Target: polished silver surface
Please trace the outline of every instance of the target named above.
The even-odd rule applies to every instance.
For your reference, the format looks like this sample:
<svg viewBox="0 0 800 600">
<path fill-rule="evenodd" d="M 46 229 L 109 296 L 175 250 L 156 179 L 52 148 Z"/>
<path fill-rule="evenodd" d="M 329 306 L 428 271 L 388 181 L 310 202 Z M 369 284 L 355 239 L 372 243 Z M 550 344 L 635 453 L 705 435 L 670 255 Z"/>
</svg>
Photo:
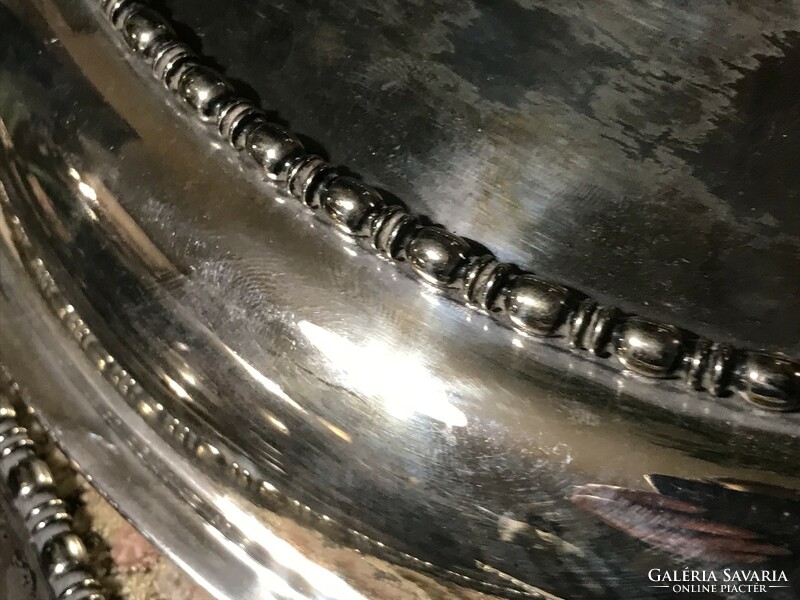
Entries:
<svg viewBox="0 0 800 600">
<path fill-rule="evenodd" d="M 418 218 L 409 214 L 398 204 L 385 207 L 377 203 L 369 203 L 363 207 L 371 210 L 362 217 L 369 223 L 374 248 L 388 257 L 400 261 L 408 259 L 418 276 L 430 283 L 464 289 L 470 285 L 471 263 L 483 265 L 495 257 L 471 250 L 469 243 L 450 232 L 421 224 Z M 338 198 L 329 198 L 325 191 L 340 175 L 321 157 L 306 153 L 300 140 L 280 126 L 269 122 L 265 113 L 251 107 L 244 122 L 239 118 L 238 126 L 249 155 L 265 170 L 268 178 L 285 186 L 285 191 L 315 210 L 327 199 L 335 203 L 328 215 L 341 227 Z M 727 395 L 730 387 L 746 389 L 738 363 L 749 360 L 747 351 L 729 349 L 725 362 L 709 363 L 712 356 L 697 352 L 696 347 L 708 343 L 692 333 L 678 331 L 673 325 L 652 324 L 658 330 L 676 330 L 671 340 L 655 335 L 646 340 L 648 354 L 664 354 L 673 358 L 666 367 L 644 368 L 644 363 L 631 359 L 629 344 L 624 342 L 613 347 L 621 352 L 620 362 L 640 375 L 658 377 L 674 376 L 684 366 L 693 389 L 702 389 L 706 379 L 702 373 L 715 371 L 708 389 L 716 395 Z M 181 62 L 166 71 L 155 69 L 162 81 L 206 121 L 216 122 L 222 136 L 229 128 L 230 113 L 240 114 L 247 100 L 234 96 L 233 88 L 220 73 L 204 65 L 193 55 L 184 55 Z M 554 320 L 566 310 L 573 325 L 571 348 L 592 351 L 596 356 L 607 357 L 611 330 L 617 327 L 632 329 L 646 321 L 610 306 L 597 307 L 595 300 L 566 303 L 584 295 L 544 281 L 552 290 L 565 289 L 563 306 L 558 306 Z M 158 20 L 145 5 L 134 0 L 101 2 L 111 23 L 122 32 L 128 47 L 151 64 L 159 65 L 158 55 L 164 48 L 174 48 L 179 42 L 174 31 Z M 800 404 L 800 365 L 783 355 L 776 355 L 772 363 L 761 361 L 761 371 L 769 370 L 768 364 L 776 365 L 776 373 L 763 373 L 777 389 L 771 395 L 772 401 L 759 403 L 761 408 L 780 411 L 793 410 Z M 518 293 L 525 280 L 517 284 L 516 266 L 502 273 L 505 277 L 493 290 L 498 297 L 487 296 L 483 302 L 492 312 L 505 311 L 510 322 L 527 333 L 550 335 L 556 327 L 530 327 L 519 313 L 524 303 Z M 755 395 L 744 393 L 744 398 L 753 401 Z M 228 135 L 228 140 L 237 148 L 237 142 Z M 641 339 L 633 334 L 631 340 Z"/>
<path fill-rule="evenodd" d="M 301 135 L 309 150 L 356 171 L 367 181 L 403 201 L 416 214 L 426 215 L 459 235 L 485 244 L 501 261 L 515 263 L 548 280 L 566 283 L 607 304 L 738 347 L 762 349 L 800 357 L 800 280 L 796 276 L 800 251 L 800 177 L 794 157 L 800 152 L 800 122 L 795 90 L 800 86 L 800 6 L 797 2 L 687 3 L 677 0 L 613 0 L 589 5 L 532 0 L 438 1 L 415 6 L 399 0 L 354 5 L 346 0 L 317 0 L 312 8 L 286 1 L 256 0 L 245 6 L 222 0 L 159 0 L 159 6 L 180 28 L 181 36 L 235 82 L 236 90 Z"/>
<path fill-rule="evenodd" d="M 768 408 L 791 408 L 796 375 L 790 360 L 677 337 L 674 327 L 633 320 L 612 308 L 570 293 L 481 253 L 469 256 L 458 238 L 420 222 L 410 211 L 331 173 L 324 160 L 289 161 L 300 148 L 284 129 L 257 123 L 252 102 L 204 103 L 222 97 L 212 78 L 184 79 L 194 63 L 184 42 L 168 40 L 163 28 L 137 23 L 130 47 L 93 2 L 42 1 L 4 5 L 0 24 L 16 48 L 2 60 L 2 276 L 3 360 L 42 403 L 37 408 L 72 458 L 141 530 L 219 598 L 387 598 L 386 576 L 399 597 L 626 598 L 660 594 L 649 587 L 648 570 L 755 565 L 785 572 L 793 583 L 774 597 L 797 596 L 799 416 L 762 410 L 734 396 L 714 397 L 691 388 L 737 389 Z M 260 127 L 271 133 L 256 144 L 267 168 L 242 158 Z M 135 11 L 131 2 L 108 5 L 117 28 Z M 638 374 L 675 375 L 680 368 L 689 380 L 640 378 Z M 381 256 L 353 239 L 362 234 Z M 618 356 L 635 369 L 619 369 Z"/>
</svg>

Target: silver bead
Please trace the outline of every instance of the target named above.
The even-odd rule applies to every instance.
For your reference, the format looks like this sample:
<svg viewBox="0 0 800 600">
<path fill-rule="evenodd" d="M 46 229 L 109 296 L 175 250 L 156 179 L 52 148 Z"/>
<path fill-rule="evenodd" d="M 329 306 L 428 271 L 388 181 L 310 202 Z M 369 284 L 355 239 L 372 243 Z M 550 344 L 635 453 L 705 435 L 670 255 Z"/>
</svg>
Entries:
<svg viewBox="0 0 800 600">
<path fill-rule="evenodd" d="M 76 584 L 65 589 L 58 598 L 65 600 L 106 600 L 100 589 L 100 585 L 97 581 L 90 577 L 85 577 Z"/>
<path fill-rule="evenodd" d="M 588 329 L 584 338 L 584 347 L 596 355 L 601 356 L 607 356 L 606 348 L 610 340 L 614 327 L 622 313 L 618 308 L 610 306 L 600 306 L 595 312 L 591 321 Z"/>
<path fill-rule="evenodd" d="M 307 155 L 295 160 L 288 171 L 287 182 L 287 189 L 290 195 L 302 202 L 311 208 L 316 209 L 321 206 L 321 198 L 319 192 L 320 184 L 331 172 L 333 167 L 319 156 Z"/>
<path fill-rule="evenodd" d="M 153 75 L 171 89 L 175 90 L 180 76 L 183 70 L 197 63 L 197 57 L 186 44 L 168 39 L 162 39 L 154 43 L 150 51 L 153 67 Z"/>
<path fill-rule="evenodd" d="M 585 299 L 579 305 L 575 312 L 570 316 L 569 331 L 570 346 L 574 348 L 589 350 L 597 355 L 603 355 L 610 338 L 615 323 L 620 314 L 619 310 L 614 307 L 600 306 L 594 301 L 590 299 Z"/>
<path fill-rule="evenodd" d="M 12 435 L 14 431 L 18 429 L 15 418 L 16 414 L 15 410 L 8 404 L 4 404 L 5 399 L 0 394 L 0 458 L 6 454 L 2 451 L 10 444 L 9 436 Z"/>
<path fill-rule="evenodd" d="M 473 260 L 467 268 L 464 278 L 464 287 L 463 294 L 465 301 L 474 306 L 484 310 L 500 310 L 494 304 L 509 276 L 513 273 L 514 269 L 510 264 L 498 262 L 492 255 L 483 255 Z"/>
<path fill-rule="evenodd" d="M 4 427 L 0 429 L 0 459 L 6 458 L 20 450 L 27 448 L 32 448 L 34 445 L 33 441 L 28 437 L 26 428 L 17 426 L 13 426 L 9 428 Z M 9 422 L 10 425 L 15 422 Z"/>
<path fill-rule="evenodd" d="M 567 306 L 570 292 L 567 288 L 547 282 L 531 274 L 523 274 L 514 278 L 509 285 L 509 289 L 505 295 L 505 311 L 515 326 L 528 333 L 543 336 L 551 335 L 562 322 Z"/>
<path fill-rule="evenodd" d="M 396 205 L 383 207 L 371 217 L 370 230 L 373 247 L 379 252 L 390 258 L 401 260 L 404 253 L 406 239 L 408 235 L 416 226 L 417 218 L 407 212 L 403 207 Z"/>
<path fill-rule="evenodd" d="M 614 345 L 618 359 L 629 369 L 641 375 L 649 377 L 663 378 L 671 375 L 678 364 L 682 351 L 682 334 L 680 330 L 670 325 L 664 325 L 638 317 L 631 317 L 618 326 L 614 333 Z"/>
<path fill-rule="evenodd" d="M 221 136 L 228 141 L 231 145 L 240 150 L 244 148 L 245 131 L 247 126 L 258 120 L 265 120 L 265 116 L 263 112 L 250 101 L 242 98 L 234 98 L 227 102 L 220 111 L 218 119 L 218 127 Z"/>
<path fill-rule="evenodd" d="M 800 406 L 800 364 L 796 363 L 785 357 L 765 353 L 751 352 L 744 357 L 736 375 L 736 387 L 745 399 L 767 410 L 782 411 L 794 410 Z"/>
<path fill-rule="evenodd" d="M 440 286 L 445 286 L 452 283 L 466 264 L 470 249 L 469 244 L 456 235 L 439 227 L 425 226 L 418 230 L 408 245 L 406 254 L 412 267 L 419 276 L 430 283 Z"/>
<path fill-rule="evenodd" d="M 589 325 L 592 316 L 597 308 L 597 303 L 590 299 L 583 299 L 574 312 L 570 315 L 569 330 L 568 334 L 570 347 L 584 349 L 583 342 L 584 336 Z"/>
<path fill-rule="evenodd" d="M 708 360 L 708 365 L 703 375 L 703 387 L 716 396 L 723 396 L 727 391 L 733 373 L 735 360 L 735 354 L 733 348 L 726 344 L 713 344 Z"/>
<path fill-rule="evenodd" d="M 49 577 L 58 576 L 85 564 L 87 559 L 87 551 L 81 539 L 74 533 L 66 532 L 58 535 L 48 541 L 45 545 L 42 552 L 42 557 L 47 570 Z"/>
<path fill-rule="evenodd" d="M 230 464 L 229 474 L 230 476 L 237 486 L 245 489 L 249 489 L 252 483 L 252 476 L 249 470 L 245 467 L 235 462 Z"/>
<path fill-rule="evenodd" d="M 177 85 L 177 91 L 181 98 L 195 110 L 203 120 L 214 120 L 219 113 L 223 100 L 233 92 L 229 83 L 215 70 L 205 66 L 195 65 L 183 71 Z"/>
<path fill-rule="evenodd" d="M 204 465 L 212 467 L 216 469 L 220 469 L 225 467 L 227 462 L 225 456 L 213 445 L 207 442 L 201 442 L 196 445 L 194 451 L 195 455 Z"/>
<path fill-rule="evenodd" d="M 29 511 L 26 517 L 26 524 L 29 530 L 34 534 L 39 532 L 51 525 L 55 525 L 63 523 L 69 523 L 71 518 L 63 501 L 58 498 L 52 497 L 45 501 L 35 506 Z"/>
<path fill-rule="evenodd" d="M 699 390 L 703 390 L 703 380 L 705 372 L 707 368 L 712 348 L 712 343 L 708 340 L 700 338 L 695 341 L 693 345 L 693 350 L 691 354 L 686 356 L 684 360 L 685 378 L 686 382 L 692 389 Z"/>
<path fill-rule="evenodd" d="M 47 465 L 42 460 L 35 457 L 32 457 L 22 460 L 9 471 L 9 480 L 12 492 L 18 498 L 27 498 L 36 493 L 42 490 L 51 488 L 54 484 L 51 472 Z"/>
<path fill-rule="evenodd" d="M 9 423 L 13 423 L 12 419 L 15 419 L 16 415 L 16 411 L 8 398 L 4 394 L 0 394 L 0 422 L 6 421 Z"/>
<path fill-rule="evenodd" d="M 141 6 L 135 6 L 121 15 L 121 23 L 120 27 L 124 38 L 129 47 L 136 52 L 142 53 L 146 57 L 150 57 L 152 53 L 150 51 L 154 46 L 157 40 L 174 37 L 174 30 L 163 18 L 160 14 L 148 8 Z"/>
<path fill-rule="evenodd" d="M 327 213 L 336 226 L 351 235 L 363 235 L 367 233 L 369 228 L 368 217 L 373 214 L 384 205 L 383 200 L 379 193 L 372 188 L 351 177 L 345 176 L 339 176 L 324 185 L 321 191 L 321 202 Z"/>
<path fill-rule="evenodd" d="M 280 126 L 270 123 L 261 123 L 247 133 L 246 142 L 246 147 L 249 153 L 266 171 L 268 178 L 285 184 L 288 174 L 287 170 L 291 160 L 303 152 L 303 147 L 300 141 L 293 135 Z"/>
<path fill-rule="evenodd" d="M 144 7 L 141 3 L 134 0 L 102 0 L 101 7 L 111 22 L 115 27 L 119 27 L 121 18 L 130 10 L 136 10 Z"/>
</svg>

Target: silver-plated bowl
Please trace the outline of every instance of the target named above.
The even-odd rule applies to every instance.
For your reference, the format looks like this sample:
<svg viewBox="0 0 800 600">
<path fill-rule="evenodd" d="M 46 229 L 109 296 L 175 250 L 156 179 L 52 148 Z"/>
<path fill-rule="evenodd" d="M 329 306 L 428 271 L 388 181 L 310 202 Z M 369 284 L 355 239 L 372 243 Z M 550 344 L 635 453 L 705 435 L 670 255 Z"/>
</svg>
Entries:
<svg viewBox="0 0 800 600">
<path fill-rule="evenodd" d="M 221 598 L 639 598 L 673 594 L 658 574 L 722 570 L 772 572 L 775 598 L 794 598 L 798 593 L 800 396 L 797 199 L 798 104 L 794 101 L 800 16 L 796 5 L 689 8 L 621 2 L 579 9 L 529 4 L 383 3 L 376 9 L 325 2 L 313 9 L 264 2 L 243 8 L 215 0 L 158 2 L 157 13 L 132 0 L 12 0 L 0 7 L 0 30 L 7 41 L 0 63 L 2 359 L 60 446 L 125 516 L 211 593 Z M 344 161 L 365 180 L 330 164 Z"/>
</svg>

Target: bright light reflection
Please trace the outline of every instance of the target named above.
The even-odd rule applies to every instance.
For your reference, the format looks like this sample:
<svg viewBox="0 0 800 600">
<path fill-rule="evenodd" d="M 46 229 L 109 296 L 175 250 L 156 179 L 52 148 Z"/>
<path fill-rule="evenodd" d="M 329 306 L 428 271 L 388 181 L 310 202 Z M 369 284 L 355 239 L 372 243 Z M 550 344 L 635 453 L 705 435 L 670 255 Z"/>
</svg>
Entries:
<svg viewBox="0 0 800 600">
<path fill-rule="evenodd" d="M 307 321 L 301 321 L 298 328 L 326 357 L 339 371 L 341 377 L 347 385 L 371 397 L 382 400 L 388 413 L 400 419 L 407 419 L 415 413 L 425 415 L 452 427 L 466 426 L 467 422 L 465 414 L 450 403 L 445 385 L 426 368 L 418 355 L 395 350 L 382 341 L 372 340 L 361 347 L 343 337 Z"/>
<path fill-rule="evenodd" d="M 270 393 L 276 396 L 297 410 L 305 413 L 306 411 L 283 390 L 280 385 L 267 377 L 248 362 L 231 349 L 226 347 L 228 352 L 247 372 L 255 380 Z"/>
<path fill-rule="evenodd" d="M 180 398 L 184 400 L 192 400 L 190 395 L 183 386 L 167 375 L 166 374 L 162 376 L 172 391 Z"/>
<path fill-rule="evenodd" d="M 421 295 L 427 302 L 437 307 L 440 303 L 439 297 L 428 291 L 424 290 Z"/>
<path fill-rule="evenodd" d="M 209 533 L 215 538 L 240 562 L 247 565 L 253 570 L 258 582 L 256 591 L 265 598 L 285 598 L 293 600 L 309 600 L 289 587 L 288 583 L 276 573 L 267 565 L 263 565 L 248 554 L 246 550 L 224 536 L 221 532 L 208 523 L 206 527 Z M 220 592 L 219 596 L 224 597 Z"/>
<path fill-rule="evenodd" d="M 275 564 L 301 576 L 314 588 L 328 597 L 343 600 L 368 600 L 333 573 L 307 558 L 291 545 L 276 535 L 255 517 L 243 510 L 227 497 L 217 500 L 221 512 L 229 522 L 246 535 L 249 540 L 266 550 Z M 257 561 L 243 549 L 223 536 L 218 530 L 212 529 L 213 534 L 226 543 L 230 550 L 243 562 L 254 564 L 258 567 L 256 570 L 267 591 L 280 597 L 307 600 L 306 596 L 289 587 L 286 582 L 280 575 L 280 571 Z"/>
<path fill-rule="evenodd" d="M 97 201 L 97 195 L 94 189 L 83 181 L 79 181 L 78 186 L 79 190 L 83 196 L 92 201 Z"/>
<path fill-rule="evenodd" d="M 267 415 L 267 418 L 272 425 L 280 431 L 285 434 L 289 433 L 288 427 L 282 422 L 278 419 L 272 415 Z"/>
<path fill-rule="evenodd" d="M 196 378 L 192 372 L 188 371 L 182 371 L 181 374 L 182 378 L 191 386 L 196 386 L 197 382 Z"/>
<path fill-rule="evenodd" d="M 335 435 L 348 443 L 352 441 L 352 437 L 348 433 L 324 419 L 320 417 L 319 419 L 322 424 L 330 431 Z"/>
</svg>

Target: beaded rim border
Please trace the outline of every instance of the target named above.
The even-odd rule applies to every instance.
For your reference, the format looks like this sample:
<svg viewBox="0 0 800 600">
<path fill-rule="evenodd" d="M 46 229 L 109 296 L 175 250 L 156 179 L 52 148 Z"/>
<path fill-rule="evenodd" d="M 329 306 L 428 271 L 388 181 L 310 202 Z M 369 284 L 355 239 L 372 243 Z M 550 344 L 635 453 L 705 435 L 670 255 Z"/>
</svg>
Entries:
<svg viewBox="0 0 800 600">
<path fill-rule="evenodd" d="M 81 538 L 72 528 L 72 516 L 65 502 L 56 492 L 53 474 L 46 462 L 37 455 L 35 443 L 18 420 L 12 399 L 20 394 L 19 387 L 4 367 L 0 364 L 0 472 L 4 484 L 10 493 L 12 504 L 24 522 L 24 526 L 36 551 L 46 578 L 57 600 L 106 600 L 100 584 L 90 571 L 88 552 Z"/>
<path fill-rule="evenodd" d="M 323 213 L 332 224 L 348 235 L 368 243 L 377 254 L 397 262 L 407 261 L 420 279 L 475 310 L 493 314 L 497 320 L 529 336 L 565 338 L 572 350 L 616 359 L 624 369 L 648 378 L 683 378 L 689 388 L 722 397 L 737 389 L 746 400 L 768 411 L 791 411 L 800 408 L 800 364 L 782 354 L 740 349 L 703 338 L 687 330 L 624 312 L 615 307 L 602 305 L 577 290 L 543 279 L 512 264 L 503 263 L 446 229 L 428 224 L 399 205 L 387 203 L 376 190 L 336 169 L 321 157 L 308 153 L 296 135 L 269 121 L 265 112 L 250 100 L 236 96 L 233 86 L 221 73 L 203 63 L 201 58 L 179 39 L 170 23 L 160 14 L 137 0 L 97 0 L 106 17 L 134 55 L 152 67 L 153 74 L 207 126 L 213 126 L 220 137 L 245 156 L 243 160 L 256 163 L 280 191 Z"/>
</svg>

